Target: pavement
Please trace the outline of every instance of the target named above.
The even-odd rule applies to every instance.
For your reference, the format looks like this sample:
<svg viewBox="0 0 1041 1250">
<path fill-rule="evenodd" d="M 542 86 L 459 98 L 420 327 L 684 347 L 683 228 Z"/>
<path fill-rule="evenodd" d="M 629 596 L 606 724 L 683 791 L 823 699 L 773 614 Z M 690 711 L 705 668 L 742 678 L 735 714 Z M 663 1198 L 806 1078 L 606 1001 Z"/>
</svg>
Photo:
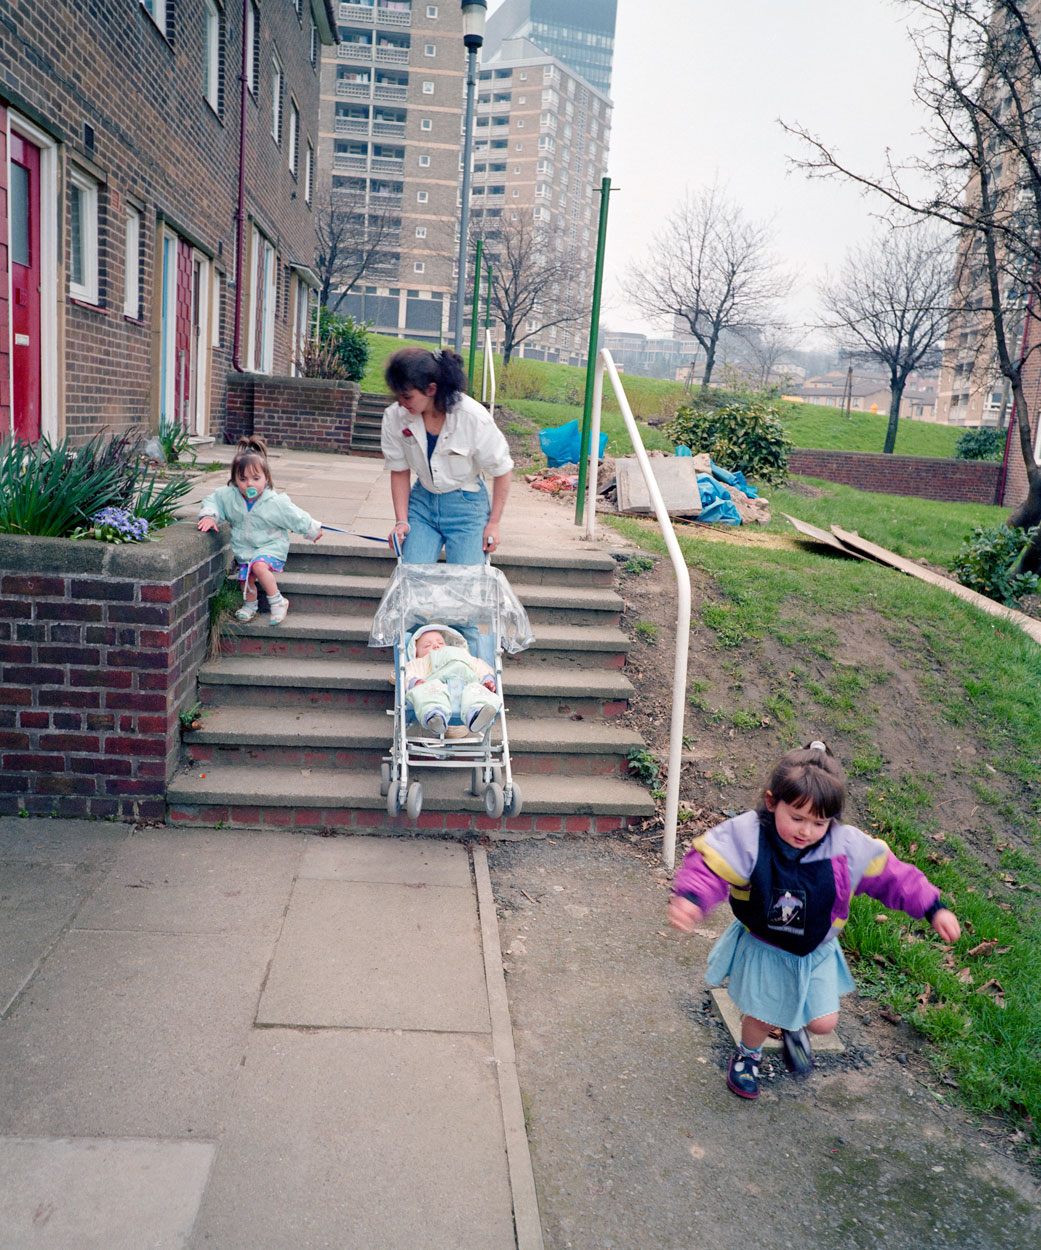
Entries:
<svg viewBox="0 0 1041 1250">
<path fill-rule="evenodd" d="M 132 827 L 104 822 L 0 818 L 0 1196 L 1 1250 L 241 1250 L 417 1250 L 538 1250 L 543 1246 L 520 1097 L 495 914 L 484 851 L 450 843 L 397 837 L 326 839 L 293 834 Z"/>
</svg>

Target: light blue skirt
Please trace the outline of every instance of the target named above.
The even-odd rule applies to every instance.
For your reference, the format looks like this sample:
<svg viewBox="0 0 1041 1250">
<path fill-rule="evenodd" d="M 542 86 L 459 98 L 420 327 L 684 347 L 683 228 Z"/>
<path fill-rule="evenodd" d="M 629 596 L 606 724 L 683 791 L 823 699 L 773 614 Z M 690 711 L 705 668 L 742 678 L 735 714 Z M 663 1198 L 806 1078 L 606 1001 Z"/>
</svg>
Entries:
<svg viewBox="0 0 1041 1250">
<path fill-rule="evenodd" d="M 794 955 L 757 939 L 739 921 L 735 920 L 710 951 L 707 967 L 707 981 L 716 987 L 728 979 L 728 993 L 740 1011 L 774 1026 L 793 1031 L 804 1027 L 816 1018 L 838 1011 L 840 997 L 854 990 L 855 986 L 838 941 L 832 939 L 805 956 Z"/>
</svg>

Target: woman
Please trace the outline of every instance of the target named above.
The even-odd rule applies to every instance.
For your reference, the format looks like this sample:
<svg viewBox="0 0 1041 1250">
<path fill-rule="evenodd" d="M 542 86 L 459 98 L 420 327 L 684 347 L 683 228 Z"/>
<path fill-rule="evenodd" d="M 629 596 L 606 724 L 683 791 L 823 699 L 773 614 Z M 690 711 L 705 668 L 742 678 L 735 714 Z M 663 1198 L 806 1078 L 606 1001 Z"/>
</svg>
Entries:
<svg viewBox="0 0 1041 1250">
<path fill-rule="evenodd" d="M 506 439 L 485 408 L 463 392 L 466 380 L 461 357 L 449 351 L 430 352 L 418 347 L 398 350 L 387 362 L 384 378 L 397 401 L 383 412 L 381 448 L 390 471 L 395 524 L 388 540 L 392 548 L 395 535 L 402 544 L 402 559 L 409 563 L 436 563 L 443 545 L 448 563 L 478 564 L 499 546 L 501 519 L 506 501 L 513 464 Z M 483 478 L 492 478 L 491 500 Z"/>
</svg>

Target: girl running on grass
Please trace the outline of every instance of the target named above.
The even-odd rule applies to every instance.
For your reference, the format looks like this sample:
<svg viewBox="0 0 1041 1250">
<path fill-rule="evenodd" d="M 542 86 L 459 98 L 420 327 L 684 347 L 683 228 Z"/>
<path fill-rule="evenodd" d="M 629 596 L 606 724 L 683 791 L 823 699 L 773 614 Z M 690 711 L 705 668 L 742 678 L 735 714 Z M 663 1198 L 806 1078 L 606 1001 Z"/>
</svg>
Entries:
<svg viewBox="0 0 1041 1250">
<path fill-rule="evenodd" d="M 285 620 L 289 604 L 279 591 L 275 575 L 283 569 L 289 550 L 289 531 L 297 532 L 317 542 L 322 534 L 322 526 L 291 501 L 288 495 L 274 491 L 264 440 L 258 436 L 248 436 L 239 440 L 231 466 L 229 483 L 205 498 L 200 506 L 198 525 L 199 531 L 216 530 L 221 521 L 230 521 L 232 552 L 238 564 L 238 580 L 243 583 L 244 605 L 234 614 L 237 620 L 247 623 L 252 621 L 258 610 L 257 586 L 264 590 L 270 609 L 270 626 L 277 626 Z"/>
<path fill-rule="evenodd" d="M 736 918 L 708 955 L 708 984 L 719 985 L 729 977 L 728 992 L 743 1015 L 741 1040 L 730 1061 L 726 1084 L 737 1096 L 756 1099 L 763 1041 L 780 1028 L 784 1062 L 791 1072 L 805 1076 L 812 1068 L 809 1034 L 824 1035 L 836 1028 L 840 996 L 855 988 L 837 938 L 848 918 L 852 894 L 862 893 L 915 918 L 925 918 L 945 942 L 956 942 L 962 930 L 954 913 L 941 904 L 938 889 L 916 868 L 895 857 L 883 841 L 839 821 L 847 790 L 844 774 L 823 741 L 789 752 L 777 763 L 757 809 L 725 821 L 694 841 L 675 876 L 668 914 L 670 925 L 688 935 L 709 910 L 728 897 Z"/>
</svg>

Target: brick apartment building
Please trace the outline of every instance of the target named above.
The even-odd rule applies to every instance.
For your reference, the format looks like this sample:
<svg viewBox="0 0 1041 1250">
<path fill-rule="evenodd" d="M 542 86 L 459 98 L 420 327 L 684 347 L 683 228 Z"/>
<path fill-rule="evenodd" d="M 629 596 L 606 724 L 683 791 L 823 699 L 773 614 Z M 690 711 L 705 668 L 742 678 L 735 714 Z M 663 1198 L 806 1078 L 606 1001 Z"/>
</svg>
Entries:
<svg viewBox="0 0 1041 1250">
<path fill-rule="evenodd" d="M 320 48 L 336 41 L 332 0 L 98 0 L 87 9 L 75 0 L 0 0 L 0 429 L 25 437 L 82 440 L 98 431 L 178 423 L 195 436 L 222 431 L 229 370 L 285 375 L 294 371 L 295 347 L 305 336 L 315 288 L 313 190 L 318 131 Z"/>
</svg>

